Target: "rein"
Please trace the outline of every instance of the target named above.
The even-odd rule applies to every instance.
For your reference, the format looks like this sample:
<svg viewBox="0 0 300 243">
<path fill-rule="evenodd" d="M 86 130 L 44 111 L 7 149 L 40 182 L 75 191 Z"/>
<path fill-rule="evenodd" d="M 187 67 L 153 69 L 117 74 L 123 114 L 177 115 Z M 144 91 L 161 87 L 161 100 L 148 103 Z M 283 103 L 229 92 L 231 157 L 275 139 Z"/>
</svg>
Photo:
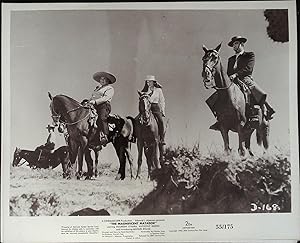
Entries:
<svg viewBox="0 0 300 243">
<path fill-rule="evenodd" d="M 149 113 L 149 116 L 144 119 L 144 117 L 141 113 L 140 111 L 140 119 L 139 119 L 142 125 L 144 125 L 149 126 L 151 122 L 151 114 L 152 112 L 148 110 L 143 111 L 145 114 L 146 117 Z M 142 96 L 141 99 L 144 99 L 144 97 L 148 98 L 146 96 Z"/>
<path fill-rule="evenodd" d="M 81 119 L 74 122 L 67 122 L 61 121 L 61 114 L 58 114 L 55 110 L 53 106 L 53 101 L 52 99 L 51 106 L 52 110 L 54 114 L 50 117 L 58 119 L 60 123 L 62 123 L 66 125 L 74 125 L 86 119 L 90 116 L 91 112 L 90 108 L 89 111 L 87 115 Z M 77 110 L 81 108 L 87 108 L 83 106 L 79 106 L 77 107 L 76 107 L 66 112 L 66 114 L 68 114 Z"/>
<path fill-rule="evenodd" d="M 217 52 L 214 50 L 212 50 L 218 54 L 218 61 L 212 66 L 214 67 L 210 67 L 206 64 L 203 64 L 205 65 L 203 66 L 209 70 L 212 75 L 216 69 L 216 65 L 220 62 L 220 57 L 218 53 L 219 52 Z M 215 85 L 210 87 L 216 90 L 225 90 L 230 88 L 233 83 L 233 82 L 230 78 L 230 82 L 228 86 L 224 87 L 218 87 Z"/>
</svg>

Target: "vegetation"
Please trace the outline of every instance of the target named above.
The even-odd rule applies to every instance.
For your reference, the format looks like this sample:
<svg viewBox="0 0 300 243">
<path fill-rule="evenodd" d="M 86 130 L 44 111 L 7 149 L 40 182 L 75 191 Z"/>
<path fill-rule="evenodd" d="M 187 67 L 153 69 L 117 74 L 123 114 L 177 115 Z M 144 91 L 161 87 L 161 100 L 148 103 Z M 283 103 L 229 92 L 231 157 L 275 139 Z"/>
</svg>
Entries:
<svg viewBox="0 0 300 243">
<path fill-rule="evenodd" d="M 201 153 L 198 145 L 191 148 L 180 146 L 174 148 L 170 147 L 166 150 L 164 168 L 154 174 L 155 181 L 147 181 L 147 169 L 144 162 L 141 180 L 127 178 L 123 181 L 115 181 L 114 177 L 117 172 L 117 165 L 106 163 L 99 165 L 100 176 L 95 180 L 90 181 L 66 180 L 62 178 L 62 173 L 60 167 L 54 170 L 46 169 L 31 170 L 27 167 L 11 167 L 10 204 L 10 215 L 14 216 L 69 215 L 73 212 L 88 207 L 98 210 L 105 209 L 112 215 L 145 214 L 228 213 L 274 213 L 291 211 L 290 155 L 280 150 L 268 155 L 241 158 L 234 154 L 225 157 L 223 153 L 213 153 L 206 155 Z"/>
</svg>

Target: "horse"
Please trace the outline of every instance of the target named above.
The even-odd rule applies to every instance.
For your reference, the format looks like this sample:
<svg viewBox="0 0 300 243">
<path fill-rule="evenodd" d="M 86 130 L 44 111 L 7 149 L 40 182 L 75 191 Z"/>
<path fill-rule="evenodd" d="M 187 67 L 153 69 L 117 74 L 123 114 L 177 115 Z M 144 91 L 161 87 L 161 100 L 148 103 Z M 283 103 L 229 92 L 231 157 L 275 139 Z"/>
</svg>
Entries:
<svg viewBox="0 0 300 243">
<path fill-rule="evenodd" d="M 67 130 L 68 136 L 67 140 L 70 148 L 71 165 L 74 165 L 77 155 L 78 157 L 78 164 L 77 179 L 81 178 L 83 174 L 82 170 L 83 156 L 85 157 L 87 168 L 86 179 L 92 179 L 93 177 L 98 175 L 97 167 L 99 154 L 103 146 L 97 146 L 96 139 L 99 139 L 97 135 L 97 129 L 90 125 L 88 121 L 91 116 L 91 108 L 88 107 L 65 95 L 58 95 L 53 97 L 49 92 L 48 95 L 51 101 L 50 106 L 53 121 L 55 125 L 64 124 Z M 118 157 L 120 164 L 119 172 L 116 179 L 125 179 L 125 168 L 126 158 L 129 160 L 131 173 L 132 178 L 132 157 L 129 150 L 129 143 L 127 135 L 120 136 L 117 134 L 119 129 L 121 131 L 125 123 L 126 125 L 130 121 L 119 116 L 114 118 L 111 115 L 108 120 L 116 125 L 116 129 L 110 131 L 108 136 L 109 142 L 112 142 Z M 93 160 L 91 155 L 91 151 L 94 151 L 95 157 L 95 166 L 93 166 Z M 119 124 L 122 124 L 122 128 Z"/>
<path fill-rule="evenodd" d="M 135 136 L 134 138 L 135 130 L 135 122 L 133 117 L 129 116 L 123 118 L 116 114 L 113 115 L 109 115 L 108 120 L 109 124 L 114 124 L 115 126 L 112 131 L 109 132 L 108 139 L 112 143 L 114 147 L 119 160 L 120 166 L 117 175 L 115 179 L 118 180 L 124 180 L 125 178 L 126 161 L 128 161 L 130 166 L 130 176 L 132 180 L 133 174 L 132 169 L 133 159 L 130 151 L 131 147 L 131 143 L 135 143 Z"/>
<path fill-rule="evenodd" d="M 23 150 L 19 148 L 15 149 L 13 161 L 12 165 L 15 167 L 17 166 L 21 166 L 20 162 L 23 158 L 26 162 L 28 162 L 30 168 L 50 168 L 54 169 L 55 168 L 60 164 L 62 165 L 63 173 L 63 177 L 67 176 L 66 175 L 67 170 L 67 166 L 69 162 L 69 150 L 67 146 L 61 146 L 52 153 L 48 153 L 41 150 L 29 151 L 31 150 Z"/>
<path fill-rule="evenodd" d="M 83 159 L 84 153 L 87 157 L 89 153 L 87 149 L 87 145 L 93 141 L 97 136 L 97 129 L 93 127 L 89 124 L 88 119 L 91 118 L 91 108 L 86 106 L 81 105 L 79 102 L 65 95 L 57 95 L 53 97 L 48 91 L 48 95 L 51 101 L 50 105 L 51 115 L 55 126 L 59 126 L 60 123 L 62 123 L 66 126 L 68 134 L 68 138 L 67 142 L 69 146 L 70 154 L 70 168 L 68 168 L 68 180 L 70 177 L 70 171 L 75 163 L 77 156 L 78 158 L 77 179 L 81 179 L 83 175 L 82 169 L 83 163 Z M 93 165 L 92 160 L 86 158 L 87 168 L 88 170 L 86 179 L 90 179 L 93 175 Z"/>
<path fill-rule="evenodd" d="M 260 106 L 258 116 L 258 125 L 254 127 L 247 123 L 246 112 L 246 101 L 243 93 L 238 86 L 238 85 L 231 81 L 223 67 L 219 53 L 222 42 L 214 49 L 207 49 L 203 44 L 203 49 L 205 53 L 202 59 L 203 61 L 203 68 L 202 75 L 205 88 L 214 88 L 218 97 L 218 102 L 216 106 L 216 115 L 220 125 L 220 130 L 224 143 L 224 149 L 227 154 L 231 151 L 229 144 L 229 139 L 228 134 L 229 130 L 238 133 L 239 141 L 239 146 L 238 151 L 241 156 L 245 156 L 245 150 L 243 146 L 243 143 L 251 156 L 253 156 L 250 145 L 251 136 L 254 130 L 256 129 L 257 142 L 260 146 L 262 141 L 265 149 L 267 149 L 269 145 L 268 139 L 269 133 L 269 122 L 265 118 L 264 112 Z"/>
<path fill-rule="evenodd" d="M 151 104 L 149 99 L 150 97 L 147 92 L 142 92 L 138 91 L 139 97 L 139 115 L 135 118 L 136 130 L 137 145 L 138 151 L 138 166 L 136 178 L 140 178 L 140 171 L 142 162 L 142 158 L 143 150 L 145 155 L 148 167 L 148 178 L 151 179 L 151 175 L 154 170 L 160 169 L 163 165 L 162 159 L 163 157 L 163 149 L 161 144 L 160 146 L 160 139 L 158 129 L 158 125 L 156 120 L 151 110 Z"/>
</svg>

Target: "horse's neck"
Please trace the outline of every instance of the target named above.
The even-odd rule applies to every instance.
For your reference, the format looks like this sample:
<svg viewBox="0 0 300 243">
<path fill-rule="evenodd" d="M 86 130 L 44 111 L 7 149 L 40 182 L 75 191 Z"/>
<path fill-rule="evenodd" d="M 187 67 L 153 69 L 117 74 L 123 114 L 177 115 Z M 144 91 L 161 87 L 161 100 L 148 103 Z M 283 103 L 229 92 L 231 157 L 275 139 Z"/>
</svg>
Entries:
<svg viewBox="0 0 300 243">
<path fill-rule="evenodd" d="M 217 87 L 220 88 L 225 88 L 230 86 L 231 81 L 228 76 L 222 64 L 221 59 L 220 60 L 217 66 L 216 65 L 215 82 Z"/>
<path fill-rule="evenodd" d="M 65 98 L 63 99 L 59 99 L 59 106 L 61 110 L 61 114 L 66 122 L 73 122 L 82 118 L 82 116 L 86 115 L 89 111 L 83 107 L 75 100 L 66 96 L 60 96 Z"/>
<path fill-rule="evenodd" d="M 25 160 L 32 159 L 33 155 L 37 154 L 36 153 L 36 151 L 25 150 L 21 150 L 19 154 L 21 158 L 24 158 Z M 40 153 L 40 151 L 37 152 Z"/>
</svg>

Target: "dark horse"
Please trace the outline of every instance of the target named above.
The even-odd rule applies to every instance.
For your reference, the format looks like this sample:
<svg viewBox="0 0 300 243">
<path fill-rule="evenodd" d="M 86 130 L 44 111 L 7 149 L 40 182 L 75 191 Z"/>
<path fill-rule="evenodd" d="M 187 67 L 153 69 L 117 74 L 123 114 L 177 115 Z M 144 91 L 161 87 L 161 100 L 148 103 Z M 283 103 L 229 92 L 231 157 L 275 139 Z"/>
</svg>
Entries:
<svg viewBox="0 0 300 243">
<path fill-rule="evenodd" d="M 53 96 L 49 92 L 48 94 L 51 101 L 50 106 L 53 120 L 55 125 L 64 124 L 66 127 L 68 135 L 67 141 L 70 149 L 70 154 L 71 168 L 75 163 L 75 161 L 78 156 L 78 163 L 77 178 L 80 179 L 83 175 L 82 169 L 83 163 L 83 157 L 84 155 L 87 165 L 87 174 L 86 179 L 90 179 L 95 175 L 97 175 L 97 165 L 99 153 L 102 148 L 95 146 L 95 140 L 99 139 L 97 129 L 92 126 L 89 121 L 92 114 L 91 108 L 83 105 L 68 96 L 62 95 Z M 110 132 L 109 141 L 113 143 L 115 149 L 119 159 L 120 165 L 119 176 L 118 174 L 117 179 L 124 179 L 125 175 L 125 168 L 126 158 L 129 158 L 130 164 L 132 164 L 132 159 L 128 149 L 128 138 L 119 136 L 116 130 L 123 129 L 116 124 L 116 129 Z M 95 153 L 95 172 L 93 168 L 93 162 L 91 154 L 92 149 Z M 116 122 L 119 120 L 123 120 L 123 118 L 115 119 L 111 117 L 111 121 Z M 70 175 L 70 170 L 67 171 Z"/>
<path fill-rule="evenodd" d="M 53 122 L 57 127 L 61 122 L 66 126 L 68 134 L 68 142 L 70 153 L 70 160 L 71 164 L 68 167 L 68 178 L 70 178 L 70 173 L 78 155 L 77 179 L 80 179 L 83 175 L 82 169 L 83 163 L 83 158 L 85 152 L 87 156 L 86 162 L 87 164 L 87 180 L 93 176 L 93 161 L 89 159 L 90 152 L 87 148 L 88 143 L 96 136 L 97 130 L 89 125 L 88 119 L 91 118 L 91 108 L 82 105 L 75 100 L 67 96 L 63 95 L 57 95 L 53 97 L 49 92 L 48 95 L 51 101 L 50 108 L 52 115 Z"/>
<path fill-rule="evenodd" d="M 259 124 L 254 128 L 247 124 L 246 113 L 246 101 L 243 93 L 235 83 L 231 81 L 223 67 L 219 53 L 221 43 L 217 48 L 210 50 L 203 46 L 205 54 L 203 57 L 203 70 L 202 74 L 205 87 L 207 88 L 211 87 L 217 90 L 218 99 L 216 107 L 216 115 L 220 125 L 220 131 L 222 135 L 224 143 L 224 148 L 227 153 L 231 150 L 229 146 L 229 139 L 228 134 L 229 130 L 238 133 L 239 139 L 239 152 L 241 156 L 245 155 L 243 144 L 243 142 L 250 155 L 253 155 L 250 146 L 251 136 L 256 127 L 257 141 L 260 146 L 262 140 L 266 150 L 269 145 L 268 139 L 269 123 L 264 117 L 264 113 L 260 107 L 259 110 Z"/>
<path fill-rule="evenodd" d="M 160 169 L 162 165 L 163 153 L 163 149 L 159 142 L 160 140 L 158 130 L 158 125 L 156 120 L 151 110 L 151 104 L 149 100 L 150 96 L 147 92 L 138 92 L 139 96 L 139 115 L 135 118 L 136 130 L 137 143 L 138 153 L 138 161 L 137 178 L 141 177 L 140 176 L 140 172 L 142 160 L 143 149 L 144 151 L 148 167 L 148 178 L 151 178 L 151 173 L 156 169 Z"/>
<path fill-rule="evenodd" d="M 13 161 L 12 165 L 15 166 L 20 166 L 20 162 L 23 158 L 26 162 L 28 162 L 30 167 L 33 168 L 56 168 L 60 163 L 62 166 L 64 178 L 66 176 L 67 166 L 69 162 L 69 154 L 68 147 L 66 146 L 62 146 L 57 149 L 52 153 L 45 152 L 41 150 L 29 151 L 31 150 L 22 150 L 18 148 L 15 149 Z"/>
<path fill-rule="evenodd" d="M 118 115 L 109 115 L 108 120 L 110 126 L 113 125 L 115 126 L 109 131 L 108 139 L 113 145 L 119 160 L 120 166 L 117 175 L 115 179 L 118 180 L 124 180 L 125 178 L 126 163 L 128 160 L 130 167 L 130 175 L 133 179 L 132 169 L 133 159 L 130 151 L 131 147 L 131 140 L 129 137 L 133 136 L 133 132 L 134 127 L 133 123 L 134 119 L 130 117 L 123 118 Z M 88 151 L 90 151 L 85 153 L 85 158 L 92 161 L 91 153 L 93 150 L 95 158 L 94 175 L 96 178 L 98 173 L 97 167 L 99 156 L 101 149 L 92 146 L 91 148 L 89 145 Z"/>
</svg>

